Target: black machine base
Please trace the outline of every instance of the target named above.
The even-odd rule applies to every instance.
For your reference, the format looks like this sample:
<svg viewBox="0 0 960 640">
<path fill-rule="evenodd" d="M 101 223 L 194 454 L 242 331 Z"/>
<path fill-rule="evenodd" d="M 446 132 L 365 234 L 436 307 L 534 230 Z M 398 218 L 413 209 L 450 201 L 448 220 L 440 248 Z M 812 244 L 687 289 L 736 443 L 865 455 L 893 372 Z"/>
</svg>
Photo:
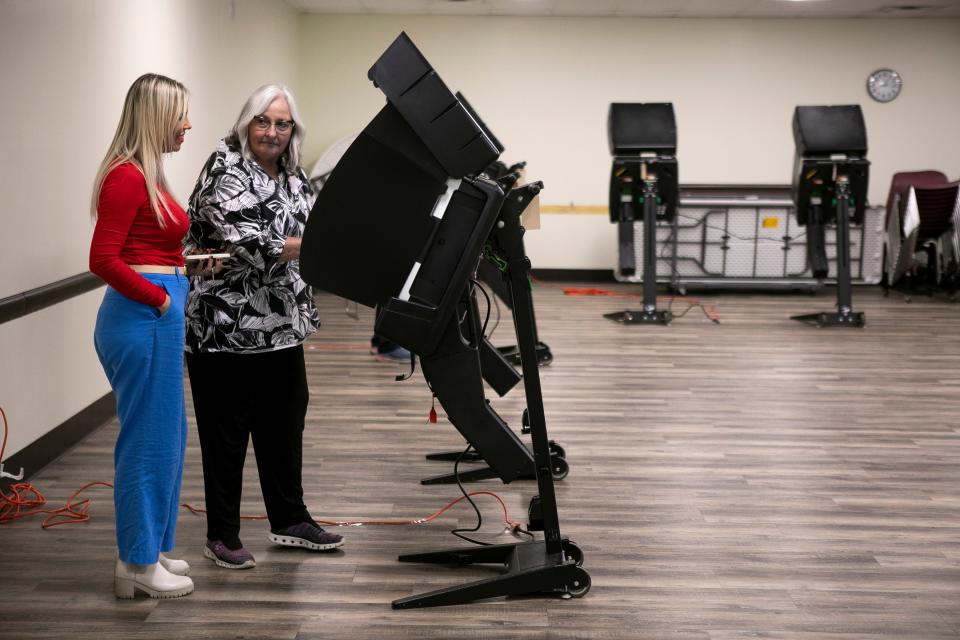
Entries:
<svg viewBox="0 0 960 640">
<path fill-rule="evenodd" d="M 537 365 L 542 366 L 548 365 L 553 361 L 553 356 L 548 345 L 542 342 L 537 342 L 536 347 Z M 502 346 L 497 348 L 501 355 L 508 360 L 511 364 L 520 365 L 521 361 L 519 349 L 515 344 L 511 346 Z"/>
<path fill-rule="evenodd" d="M 466 483 L 497 478 L 499 477 L 495 470 L 488 466 L 484 466 L 479 468 L 461 471 L 457 474 L 447 474 L 420 479 L 420 485 L 452 484 L 456 484 L 458 477 L 461 483 Z M 518 475 L 515 479 L 530 479 L 530 477 L 523 475 Z"/>
<path fill-rule="evenodd" d="M 453 462 L 459 459 L 463 462 L 483 462 L 483 459 L 481 455 L 475 451 L 470 451 L 466 453 L 454 451 L 450 452 L 445 452 L 426 454 L 425 457 L 427 460 L 442 461 L 448 461 Z"/>
<path fill-rule="evenodd" d="M 847 312 L 824 312 L 792 316 L 791 319 L 797 320 L 802 322 L 814 324 L 818 327 L 848 327 L 861 328 L 865 326 L 865 314 L 861 312 L 845 311 Z"/>
<path fill-rule="evenodd" d="M 499 564 L 505 566 L 506 572 L 498 576 L 395 600 L 392 604 L 393 609 L 403 609 L 458 604 L 494 597 L 528 595 L 553 595 L 565 597 L 582 597 L 589 591 L 591 584 L 589 574 L 582 568 L 583 552 L 572 542 L 563 538 L 561 554 L 548 554 L 545 542 L 492 545 L 398 556 L 400 562 L 465 565 L 472 564 Z"/>
<path fill-rule="evenodd" d="M 658 324 L 667 325 L 672 321 L 673 317 L 672 313 L 668 311 L 652 310 L 641 310 L 635 311 L 627 310 L 627 311 L 605 314 L 604 317 L 611 320 L 625 324 Z"/>
<path fill-rule="evenodd" d="M 475 451 L 471 451 L 464 453 L 460 451 L 450 451 L 448 452 L 441 452 L 428 454 L 424 455 L 427 460 L 440 461 L 447 461 L 454 462 L 459 458 L 463 462 L 483 462 L 482 456 Z M 549 440 L 548 445 L 551 456 L 565 457 L 566 452 L 564 448 L 553 440 Z"/>
<path fill-rule="evenodd" d="M 457 483 L 458 479 L 461 483 L 465 483 L 491 479 L 500 478 L 499 474 L 491 467 L 486 466 L 468 470 L 460 471 L 456 474 L 447 474 L 421 479 L 421 485 L 449 484 Z M 555 481 L 563 480 L 569 473 L 569 466 L 562 454 L 558 452 L 551 445 L 550 470 L 552 477 Z M 445 461 L 454 460 L 461 454 L 453 452 L 427 454 L 426 459 Z M 522 473 L 516 476 L 514 480 L 536 480 L 536 469 L 532 469 L 527 473 Z M 483 458 L 477 454 L 468 460 L 466 456 L 460 461 L 464 462 L 483 462 Z M 559 451 L 563 451 L 561 446 Z"/>
</svg>

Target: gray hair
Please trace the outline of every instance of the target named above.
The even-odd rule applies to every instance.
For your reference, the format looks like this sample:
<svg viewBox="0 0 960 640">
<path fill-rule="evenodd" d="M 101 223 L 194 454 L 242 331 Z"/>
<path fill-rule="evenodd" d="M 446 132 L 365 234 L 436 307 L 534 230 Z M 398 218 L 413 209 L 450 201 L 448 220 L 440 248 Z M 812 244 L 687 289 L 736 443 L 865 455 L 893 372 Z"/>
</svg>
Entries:
<svg viewBox="0 0 960 640">
<path fill-rule="evenodd" d="M 245 103 L 235 124 L 229 133 L 229 138 L 233 138 L 238 142 L 243 156 L 248 159 L 253 159 L 248 140 L 248 127 L 254 117 L 263 114 L 276 99 L 282 97 L 286 101 L 295 124 L 287 148 L 281 158 L 285 171 L 290 174 L 296 173 L 300 167 L 301 157 L 301 147 L 305 134 L 305 127 L 299 115 L 295 100 L 289 88 L 279 83 L 264 85 L 255 90 Z"/>
</svg>

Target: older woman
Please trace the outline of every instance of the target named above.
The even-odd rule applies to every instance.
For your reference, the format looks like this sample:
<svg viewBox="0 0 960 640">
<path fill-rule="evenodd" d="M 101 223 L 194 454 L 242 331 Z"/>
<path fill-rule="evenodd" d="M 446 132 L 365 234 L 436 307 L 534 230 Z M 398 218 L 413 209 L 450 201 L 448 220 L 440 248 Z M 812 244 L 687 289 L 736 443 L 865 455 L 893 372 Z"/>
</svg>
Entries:
<svg viewBox="0 0 960 640">
<path fill-rule="evenodd" d="M 137 590 L 155 598 L 180 597 L 194 591 L 187 562 L 163 555 L 173 549 L 186 441 L 186 421 L 183 385 L 184 306 L 188 285 L 183 270 L 182 241 L 189 224 L 185 213 L 170 192 L 163 170 L 162 154 L 178 151 L 191 127 L 187 112 L 187 91 L 181 83 L 159 74 L 144 74 L 128 90 L 116 133 L 94 180 L 91 211 L 96 223 L 90 249 L 89 269 L 108 284 L 97 318 L 94 337 L 96 351 L 116 397 L 120 429 L 115 448 L 114 498 L 119 556 L 115 566 L 115 591 L 117 598 L 133 598 Z"/>
<path fill-rule="evenodd" d="M 189 202 L 190 227 L 185 248 L 229 252 L 233 257 L 218 278 L 193 278 L 187 305 L 187 361 L 201 446 L 207 515 L 207 539 L 204 555 L 222 568 L 243 569 L 255 566 L 255 559 L 243 546 L 239 536 L 242 475 L 248 440 L 252 438 L 273 543 L 315 550 L 332 549 L 343 545 L 342 537 L 325 531 L 313 521 L 302 499 L 302 441 L 308 394 L 302 343 L 320 324 L 311 290 L 300 277 L 298 260 L 305 223 L 315 196 L 299 161 L 304 128 L 291 93 L 284 85 L 272 84 L 258 88 L 246 102 L 235 125 L 204 166 Z"/>
</svg>

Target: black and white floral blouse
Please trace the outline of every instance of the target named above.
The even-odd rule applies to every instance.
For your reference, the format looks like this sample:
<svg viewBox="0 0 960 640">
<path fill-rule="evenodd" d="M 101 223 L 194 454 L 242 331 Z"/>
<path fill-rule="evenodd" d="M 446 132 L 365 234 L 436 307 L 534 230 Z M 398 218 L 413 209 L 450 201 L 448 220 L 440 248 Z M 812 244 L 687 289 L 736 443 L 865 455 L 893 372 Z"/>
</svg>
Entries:
<svg viewBox="0 0 960 640">
<path fill-rule="evenodd" d="M 184 243 L 186 251 L 225 252 L 232 254 L 224 270 L 214 277 L 192 277 L 186 312 L 186 350 L 190 352 L 265 352 L 300 344 L 318 327 L 319 319 L 311 289 L 300 277 L 298 260 L 278 262 L 286 237 L 301 237 L 315 194 L 301 167 L 293 175 L 281 170 L 280 180 L 274 180 L 254 161 L 244 158 L 235 144 L 223 139 L 203 168 L 189 202 L 189 231 Z"/>
</svg>

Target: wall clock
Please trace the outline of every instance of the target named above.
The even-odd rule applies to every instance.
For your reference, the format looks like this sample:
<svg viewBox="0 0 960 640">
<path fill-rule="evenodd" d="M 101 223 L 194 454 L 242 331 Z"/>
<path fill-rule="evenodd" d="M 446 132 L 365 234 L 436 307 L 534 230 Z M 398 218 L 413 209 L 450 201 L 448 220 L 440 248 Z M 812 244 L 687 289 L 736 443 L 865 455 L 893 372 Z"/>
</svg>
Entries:
<svg viewBox="0 0 960 640">
<path fill-rule="evenodd" d="M 867 80 L 867 91 L 871 97 L 879 102 L 890 102 L 898 96 L 902 87 L 902 77 L 894 70 L 885 68 L 877 70 L 870 74 Z"/>
</svg>

